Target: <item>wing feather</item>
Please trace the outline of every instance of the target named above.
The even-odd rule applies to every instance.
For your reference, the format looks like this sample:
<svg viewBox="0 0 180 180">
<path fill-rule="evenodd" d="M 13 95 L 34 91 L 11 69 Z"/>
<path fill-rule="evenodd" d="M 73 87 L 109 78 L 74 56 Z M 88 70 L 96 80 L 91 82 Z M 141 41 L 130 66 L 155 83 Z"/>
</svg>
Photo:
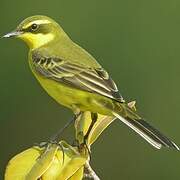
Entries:
<svg viewBox="0 0 180 180">
<path fill-rule="evenodd" d="M 78 89 L 99 94 L 113 99 L 121 102 L 125 102 L 124 101 L 121 95 L 118 91 L 117 87 L 113 80 L 110 78 L 108 74 L 104 69 L 100 68 L 96 69 L 87 67 L 67 61 L 68 60 L 64 61 L 62 59 L 55 57 L 41 57 L 40 55 L 32 56 L 33 58 L 33 65 L 37 72 L 42 75 L 48 78 L 50 78 L 61 83 L 63 83 L 68 84 L 68 85 Z"/>
</svg>

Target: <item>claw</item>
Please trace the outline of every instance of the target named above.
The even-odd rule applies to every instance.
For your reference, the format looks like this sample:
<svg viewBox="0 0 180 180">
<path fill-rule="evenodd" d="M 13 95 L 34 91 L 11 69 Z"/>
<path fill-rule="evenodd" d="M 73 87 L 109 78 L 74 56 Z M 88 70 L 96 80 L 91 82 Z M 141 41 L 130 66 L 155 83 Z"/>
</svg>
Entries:
<svg viewBox="0 0 180 180">
<path fill-rule="evenodd" d="M 86 140 L 88 139 L 84 138 L 84 142 L 80 144 L 79 145 L 78 147 L 80 152 L 84 152 L 82 151 L 86 150 L 84 151 L 88 153 L 89 160 L 91 160 L 91 152 L 90 148 L 87 144 Z"/>
<path fill-rule="evenodd" d="M 40 148 L 48 147 L 46 146 L 50 143 L 48 142 L 42 142 L 38 143 L 34 143 L 34 146 L 38 146 Z"/>
<path fill-rule="evenodd" d="M 58 146 L 59 146 L 60 150 L 62 150 L 63 156 L 63 163 L 61 164 L 64 164 L 65 154 L 63 146 L 62 146 L 60 141 L 59 143 L 56 141 L 48 141 L 46 142 L 34 143 L 34 146 L 38 146 L 40 148 L 45 148 L 45 151 L 52 145 L 54 144 Z"/>
</svg>

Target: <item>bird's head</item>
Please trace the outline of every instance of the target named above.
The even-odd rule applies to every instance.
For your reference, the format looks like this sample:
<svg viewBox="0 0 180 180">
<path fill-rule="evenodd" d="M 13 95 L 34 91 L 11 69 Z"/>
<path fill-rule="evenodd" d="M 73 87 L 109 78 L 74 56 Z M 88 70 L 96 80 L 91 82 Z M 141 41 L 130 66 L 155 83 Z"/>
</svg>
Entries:
<svg viewBox="0 0 180 180">
<path fill-rule="evenodd" d="M 28 18 L 24 20 L 19 24 L 15 30 L 3 36 L 4 37 L 8 38 L 11 37 L 16 37 L 21 39 L 26 42 L 31 49 L 35 49 L 44 45 L 55 39 L 61 38 L 62 36 L 66 36 L 65 32 L 63 30 L 59 25 L 59 24 L 55 22 L 55 21 L 48 17 L 44 16 L 37 15 L 37 16 L 28 17 Z"/>
</svg>

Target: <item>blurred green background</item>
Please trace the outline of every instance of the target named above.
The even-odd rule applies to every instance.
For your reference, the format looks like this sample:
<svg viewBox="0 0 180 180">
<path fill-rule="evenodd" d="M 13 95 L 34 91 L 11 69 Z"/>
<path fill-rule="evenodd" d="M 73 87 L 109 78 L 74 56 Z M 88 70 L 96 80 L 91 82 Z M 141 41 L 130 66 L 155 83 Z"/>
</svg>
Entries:
<svg viewBox="0 0 180 180">
<path fill-rule="evenodd" d="M 15 28 L 20 21 L 29 16 L 38 14 L 47 15 L 53 18 L 62 25 L 65 30 L 71 37 L 75 41 L 93 54 L 109 73 L 117 83 L 121 92 L 126 100 L 129 101 L 136 99 L 138 108 L 142 115 L 163 132 L 180 145 L 180 111 L 179 107 L 180 97 L 180 24 L 180 0 L 113 0 L 109 1 L 99 0 L 92 0 L 88 1 L 80 0 L 73 1 L 67 0 L 61 0 L 47 1 L 41 0 L 19 1 L 1 0 L 0 7 L 0 23 L 1 21 L 0 35 L 8 32 Z M 2 180 L 5 167 L 9 159 L 16 154 L 37 142 L 40 142 L 45 140 L 65 124 L 68 119 L 73 117 L 71 111 L 59 105 L 45 93 L 33 76 L 28 66 L 27 59 L 28 49 L 24 43 L 14 39 L 0 39 L 0 46 L 0 134 L 1 139 L 0 148 L 0 171 Z M 96 170 L 98 175 L 104 180 L 112 179 L 135 180 L 179 179 L 180 175 L 180 153 L 167 149 L 163 149 L 159 151 L 154 149 L 138 136 L 117 120 L 107 129 L 94 145 L 92 149 L 92 165 Z M 63 137 L 71 142 L 73 132 L 72 127 L 66 131 Z"/>
</svg>

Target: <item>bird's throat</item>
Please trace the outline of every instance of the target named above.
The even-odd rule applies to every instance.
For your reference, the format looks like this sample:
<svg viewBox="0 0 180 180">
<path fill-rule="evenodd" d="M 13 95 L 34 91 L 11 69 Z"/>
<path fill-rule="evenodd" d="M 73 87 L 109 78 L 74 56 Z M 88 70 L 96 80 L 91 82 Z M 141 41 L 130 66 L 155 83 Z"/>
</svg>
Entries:
<svg viewBox="0 0 180 180">
<path fill-rule="evenodd" d="M 25 33 L 23 36 L 22 34 L 20 38 L 26 42 L 30 49 L 36 49 L 40 47 L 45 45 L 46 44 L 50 42 L 54 39 L 54 35 L 53 33 L 43 34 L 33 34 L 33 35 L 29 33 Z"/>
</svg>

